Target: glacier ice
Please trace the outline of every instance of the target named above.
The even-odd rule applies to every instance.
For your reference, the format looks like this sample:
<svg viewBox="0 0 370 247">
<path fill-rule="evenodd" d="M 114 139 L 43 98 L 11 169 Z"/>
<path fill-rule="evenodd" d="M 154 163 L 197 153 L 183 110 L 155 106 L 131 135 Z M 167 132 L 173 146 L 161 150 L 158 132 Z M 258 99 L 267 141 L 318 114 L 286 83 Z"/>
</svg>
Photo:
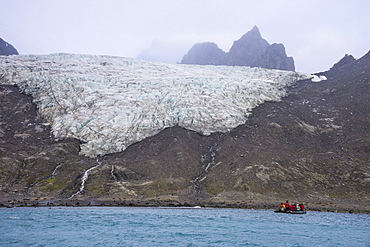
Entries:
<svg viewBox="0 0 370 247">
<path fill-rule="evenodd" d="M 0 56 L 0 83 L 17 84 L 22 92 L 32 95 L 40 113 L 52 124 L 53 135 L 57 138 L 73 137 L 81 140 L 81 154 L 94 157 L 125 150 L 128 146 L 158 133 L 165 128 L 177 125 L 204 135 L 208 135 L 214 132 L 226 132 L 244 123 L 254 107 L 266 101 L 279 101 L 286 93 L 286 87 L 299 80 L 313 78 L 312 75 L 296 72 L 234 66 L 188 65 L 151 62 L 128 58 L 108 56 L 69 54 L 52 54 L 48 55 L 32 55 Z"/>
</svg>

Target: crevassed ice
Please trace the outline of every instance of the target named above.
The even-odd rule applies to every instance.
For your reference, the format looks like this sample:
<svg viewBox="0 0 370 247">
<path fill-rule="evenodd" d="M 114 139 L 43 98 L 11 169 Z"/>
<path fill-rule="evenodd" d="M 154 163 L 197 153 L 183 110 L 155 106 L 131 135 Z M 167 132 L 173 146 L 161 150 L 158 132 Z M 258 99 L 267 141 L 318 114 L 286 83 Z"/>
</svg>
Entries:
<svg viewBox="0 0 370 247">
<path fill-rule="evenodd" d="M 32 55 L 0 56 L 0 82 L 17 84 L 22 91 L 33 96 L 40 112 L 51 123 L 54 136 L 58 138 L 73 137 L 82 141 L 81 154 L 92 157 L 125 150 L 128 146 L 145 138 L 156 134 L 165 128 L 177 125 L 207 135 L 213 132 L 226 132 L 244 123 L 253 108 L 266 101 L 278 101 L 287 94 L 285 88 L 298 80 L 312 78 L 311 75 L 296 72 L 244 67 L 184 65 L 150 62 L 128 58 L 107 56 L 68 54 L 53 54 L 49 55 Z"/>
</svg>

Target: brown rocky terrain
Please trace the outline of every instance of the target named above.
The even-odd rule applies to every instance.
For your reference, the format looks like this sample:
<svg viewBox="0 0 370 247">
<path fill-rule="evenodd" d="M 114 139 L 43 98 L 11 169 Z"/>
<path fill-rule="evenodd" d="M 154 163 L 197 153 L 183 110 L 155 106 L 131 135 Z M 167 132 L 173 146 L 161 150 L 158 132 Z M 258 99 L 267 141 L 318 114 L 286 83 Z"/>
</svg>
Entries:
<svg viewBox="0 0 370 247">
<path fill-rule="evenodd" d="M 289 95 L 280 102 L 265 103 L 254 109 L 252 115 L 246 123 L 228 133 L 218 133 L 206 136 L 177 127 L 169 128 L 154 136 L 132 145 L 123 152 L 107 155 L 93 159 L 78 155 L 80 142 L 74 139 L 54 140 L 48 123 L 39 116 L 31 96 L 21 94 L 16 86 L 0 85 L 0 200 L 3 206 L 42 205 L 131 205 L 146 206 L 151 205 L 180 206 L 195 205 L 219 207 L 258 207 L 271 208 L 286 200 L 306 203 L 308 209 L 370 213 L 370 97 L 370 52 L 360 59 L 352 59 L 347 56 L 327 72 L 321 73 L 329 79 L 318 83 L 308 80 L 299 82 L 289 89 Z M 89 168 L 88 177 L 82 182 L 83 178 Z"/>
</svg>

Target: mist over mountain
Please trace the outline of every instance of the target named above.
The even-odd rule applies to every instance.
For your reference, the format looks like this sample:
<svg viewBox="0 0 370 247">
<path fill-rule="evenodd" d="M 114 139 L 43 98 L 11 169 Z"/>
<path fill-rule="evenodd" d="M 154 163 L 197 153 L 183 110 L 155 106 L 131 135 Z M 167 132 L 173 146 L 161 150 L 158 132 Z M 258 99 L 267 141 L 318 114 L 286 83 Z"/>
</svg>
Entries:
<svg viewBox="0 0 370 247">
<path fill-rule="evenodd" d="M 203 43 L 198 43 L 193 46 L 183 58 L 181 62 L 183 64 L 189 64 L 210 65 L 221 65 L 225 64 L 226 54 L 223 50 L 218 47 L 217 44 L 210 42 L 205 42 Z"/>
<path fill-rule="evenodd" d="M 288 57 L 286 54 L 284 45 L 275 43 L 270 45 L 267 41 L 263 39 L 257 26 L 254 26 L 251 30 L 242 36 L 239 40 L 235 41 L 229 51 L 230 52 L 224 52 L 214 43 L 208 42 L 195 44 L 182 59 L 181 63 L 184 64 L 220 65 L 237 66 L 262 67 L 262 68 L 286 70 L 293 71 L 295 70 L 294 61 L 292 57 Z"/>
<path fill-rule="evenodd" d="M 189 46 L 189 44 L 183 42 L 175 41 L 167 41 L 156 39 L 150 44 L 150 46 L 146 49 L 142 50 L 138 56 L 135 58 L 149 61 L 153 61 L 171 63 L 178 63 L 180 62 L 183 55 L 187 50 Z"/>
<path fill-rule="evenodd" d="M 20 54 L 18 52 L 12 45 L 5 41 L 1 38 L 0 39 L 0 55 L 16 55 Z"/>
</svg>

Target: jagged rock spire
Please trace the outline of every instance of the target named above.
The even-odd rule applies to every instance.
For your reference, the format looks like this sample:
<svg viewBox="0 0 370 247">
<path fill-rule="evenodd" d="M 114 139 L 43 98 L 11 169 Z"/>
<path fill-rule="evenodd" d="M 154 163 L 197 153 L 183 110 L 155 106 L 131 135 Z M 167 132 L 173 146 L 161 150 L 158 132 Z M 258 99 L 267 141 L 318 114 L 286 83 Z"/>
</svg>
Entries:
<svg viewBox="0 0 370 247">
<path fill-rule="evenodd" d="M 270 45 L 265 39 L 263 39 L 258 27 L 255 25 L 252 29 L 243 35 L 240 39 L 235 41 L 230 49 L 230 51 L 226 53 L 219 49 L 215 43 L 203 43 L 194 45 L 182 59 L 181 63 L 186 64 L 218 65 L 241 66 L 259 67 L 273 69 L 289 70 L 294 71 L 295 69 L 293 57 L 287 57 L 284 45 L 282 44 L 274 44 Z M 213 44 L 212 48 L 210 44 Z"/>
<path fill-rule="evenodd" d="M 255 25 L 252 29 L 242 36 L 241 39 L 250 38 L 259 39 L 263 39 L 258 27 Z"/>
</svg>

